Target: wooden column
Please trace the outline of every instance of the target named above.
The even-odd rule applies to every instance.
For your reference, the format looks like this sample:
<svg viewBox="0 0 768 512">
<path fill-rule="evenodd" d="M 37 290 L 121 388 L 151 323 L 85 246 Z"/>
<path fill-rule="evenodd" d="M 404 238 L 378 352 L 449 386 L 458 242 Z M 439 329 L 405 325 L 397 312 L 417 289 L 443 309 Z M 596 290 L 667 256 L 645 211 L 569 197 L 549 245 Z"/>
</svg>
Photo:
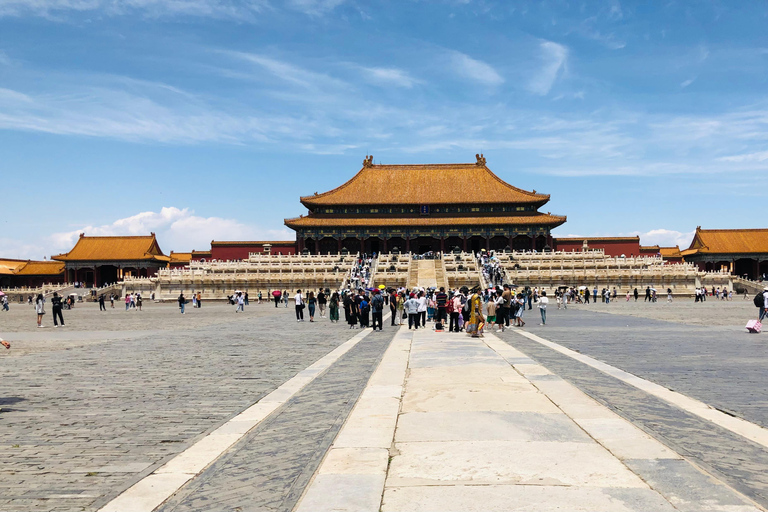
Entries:
<svg viewBox="0 0 768 512">
<path fill-rule="evenodd" d="M 383 253 L 387 253 L 388 252 L 387 243 L 387 239 L 386 237 L 382 237 L 382 250 L 379 252 Z"/>
<path fill-rule="evenodd" d="M 533 252 L 536 248 L 536 238 L 534 234 L 532 237 L 531 235 L 531 249 Z"/>
<path fill-rule="evenodd" d="M 342 241 L 340 236 L 337 240 L 337 253 L 340 254 L 342 253 Z"/>
<path fill-rule="evenodd" d="M 463 252 L 467 252 L 467 237 L 465 236 L 462 237 L 463 241 Z"/>
<path fill-rule="evenodd" d="M 485 238 L 485 239 L 486 245 L 485 243 L 486 252 L 490 252 L 490 237 L 486 235 Z"/>
<path fill-rule="evenodd" d="M 365 253 L 365 240 L 362 238 L 360 238 L 360 252 L 361 254 Z"/>
<path fill-rule="evenodd" d="M 406 253 L 408 253 L 410 252 L 410 235 L 407 235 L 406 238 L 406 249 L 405 247 Z"/>
<path fill-rule="evenodd" d="M 445 240 L 444 236 L 441 236 L 440 239 L 440 249 L 441 253 L 445 253 Z"/>
</svg>

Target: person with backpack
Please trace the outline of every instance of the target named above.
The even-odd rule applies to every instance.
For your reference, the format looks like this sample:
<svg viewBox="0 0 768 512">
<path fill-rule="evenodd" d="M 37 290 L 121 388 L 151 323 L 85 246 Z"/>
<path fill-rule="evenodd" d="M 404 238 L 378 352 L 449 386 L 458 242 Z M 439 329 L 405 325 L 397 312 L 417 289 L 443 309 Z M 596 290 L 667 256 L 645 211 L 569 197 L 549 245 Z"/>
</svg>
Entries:
<svg viewBox="0 0 768 512">
<path fill-rule="evenodd" d="M 366 328 L 370 326 L 370 314 L 371 310 L 370 303 L 366 295 L 362 295 L 360 298 L 359 306 L 359 322 L 361 328 Z"/>
<path fill-rule="evenodd" d="M 766 307 L 768 304 L 768 286 L 765 286 L 763 292 L 760 292 L 755 296 L 754 301 L 755 306 L 759 308 L 759 314 L 758 319 L 761 323 L 768 313 L 768 309 Z"/>
<path fill-rule="evenodd" d="M 383 314 L 384 300 L 379 290 L 374 290 L 373 295 L 370 306 L 373 319 L 373 323 L 372 327 L 374 332 L 376 330 L 378 324 L 378 330 L 381 331 L 383 326 Z"/>
<path fill-rule="evenodd" d="M 62 308 L 63 306 L 61 297 L 59 296 L 57 292 L 54 292 L 51 301 L 52 306 L 54 327 L 58 327 L 57 318 L 63 328 L 64 322 L 62 312 Z"/>
<path fill-rule="evenodd" d="M 435 296 L 435 300 L 437 311 L 436 318 L 436 322 L 444 324 L 447 320 L 447 309 L 448 297 L 446 293 L 444 287 L 440 287 L 438 292 Z"/>
<path fill-rule="evenodd" d="M 297 322 L 304 322 L 304 316 L 303 311 L 305 306 L 303 297 L 300 288 L 296 293 L 294 297 L 295 305 L 295 311 Z"/>
<path fill-rule="evenodd" d="M 502 299 L 502 307 L 497 308 L 497 315 L 501 315 L 503 321 L 505 326 L 509 328 L 510 322 L 510 316 L 512 312 L 511 310 L 513 301 L 513 296 L 509 286 L 505 284 L 503 288 L 504 290 L 501 295 Z"/>
</svg>

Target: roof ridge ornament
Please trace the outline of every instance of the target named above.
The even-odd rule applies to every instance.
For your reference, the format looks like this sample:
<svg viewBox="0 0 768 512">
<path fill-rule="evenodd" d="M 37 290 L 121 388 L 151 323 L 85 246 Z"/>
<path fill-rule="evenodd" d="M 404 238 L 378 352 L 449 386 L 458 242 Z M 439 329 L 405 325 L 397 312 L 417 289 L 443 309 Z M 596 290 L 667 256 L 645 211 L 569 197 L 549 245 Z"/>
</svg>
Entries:
<svg viewBox="0 0 768 512">
<path fill-rule="evenodd" d="M 486 159 L 485 159 L 483 154 L 482 153 L 480 154 L 476 154 L 476 158 L 477 160 L 476 165 L 481 166 L 485 166 L 486 164 Z"/>
<path fill-rule="evenodd" d="M 372 167 L 373 165 L 373 155 L 366 155 L 366 157 L 363 162 L 363 167 L 365 168 Z"/>
</svg>

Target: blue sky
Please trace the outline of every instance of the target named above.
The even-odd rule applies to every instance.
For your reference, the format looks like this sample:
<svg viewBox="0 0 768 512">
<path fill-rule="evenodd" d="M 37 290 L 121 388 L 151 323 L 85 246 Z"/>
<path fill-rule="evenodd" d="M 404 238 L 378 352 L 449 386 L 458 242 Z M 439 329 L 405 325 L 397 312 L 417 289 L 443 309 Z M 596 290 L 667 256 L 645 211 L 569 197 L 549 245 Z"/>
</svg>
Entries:
<svg viewBox="0 0 768 512">
<path fill-rule="evenodd" d="M 155 230 L 165 252 L 206 248 L 211 239 L 291 239 L 281 221 L 305 212 L 297 197 L 334 188 L 355 174 L 367 153 L 382 163 L 471 162 L 482 151 L 493 171 L 513 185 L 552 194 L 543 210 L 569 216 L 556 235 L 641 235 L 641 242 L 687 245 L 696 226 L 715 228 L 764 227 L 768 161 L 768 2 L 567 2 L 284 0 L 0 0 L 0 197 L 3 203 L 0 237 L 0 257 L 38 258 L 69 249 L 80 230 L 90 234 L 141 234 Z"/>
</svg>

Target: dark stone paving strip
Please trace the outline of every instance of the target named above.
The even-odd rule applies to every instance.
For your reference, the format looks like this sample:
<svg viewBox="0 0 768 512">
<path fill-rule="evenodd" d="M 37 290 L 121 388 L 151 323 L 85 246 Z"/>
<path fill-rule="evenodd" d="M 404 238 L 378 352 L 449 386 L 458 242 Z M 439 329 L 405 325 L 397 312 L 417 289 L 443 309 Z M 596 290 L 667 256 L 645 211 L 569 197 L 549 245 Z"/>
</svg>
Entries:
<svg viewBox="0 0 768 512">
<path fill-rule="evenodd" d="M 291 310 L 266 307 L 253 313 L 251 318 L 230 322 L 231 308 L 221 309 L 221 321 L 189 331 L 168 331 L 148 337 L 102 343 L 63 350 L 36 353 L 2 360 L 0 369 L 0 510 L 23 512 L 34 510 L 93 511 L 205 434 L 258 400 L 357 333 L 326 322 L 296 324 Z"/>
<path fill-rule="evenodd" d="M 267 511 L 291 512 L 378 364 L 396 331 L 392 330 L 385 333 L 371 333 L 346 354 L 325 373 L 311 383 L 271 417 L 258 426 L 210 467 L 158 509 L 159 512 L 228 511 L 246 512 Z"/>
<path fill-rule="evenodd" d="M 728 327 L 712 326 L 693 326 L 616 314 L 599 313 L 573 308 L 566 311 L 553 311 L 551 322 L 544 329 L 532 324 L 537 323 L 531 315 L 526 330 L 569 348 L 701 401 L 721 410 L 768 428 L 768 344 L 764 335 L 751 335 L 739 326 Z"/>
<path fill-rule="evenodd" d="M 652 436 L 709 472 L 718 479 L 764 506 L 768 508 L 768 450 L 712 423 L 677 408 L 601 372 L 518 335 L 507 332 L 501 335 L 502 339 L 579 388 L 585 393 L 645 431 Z"/>
</svg>

